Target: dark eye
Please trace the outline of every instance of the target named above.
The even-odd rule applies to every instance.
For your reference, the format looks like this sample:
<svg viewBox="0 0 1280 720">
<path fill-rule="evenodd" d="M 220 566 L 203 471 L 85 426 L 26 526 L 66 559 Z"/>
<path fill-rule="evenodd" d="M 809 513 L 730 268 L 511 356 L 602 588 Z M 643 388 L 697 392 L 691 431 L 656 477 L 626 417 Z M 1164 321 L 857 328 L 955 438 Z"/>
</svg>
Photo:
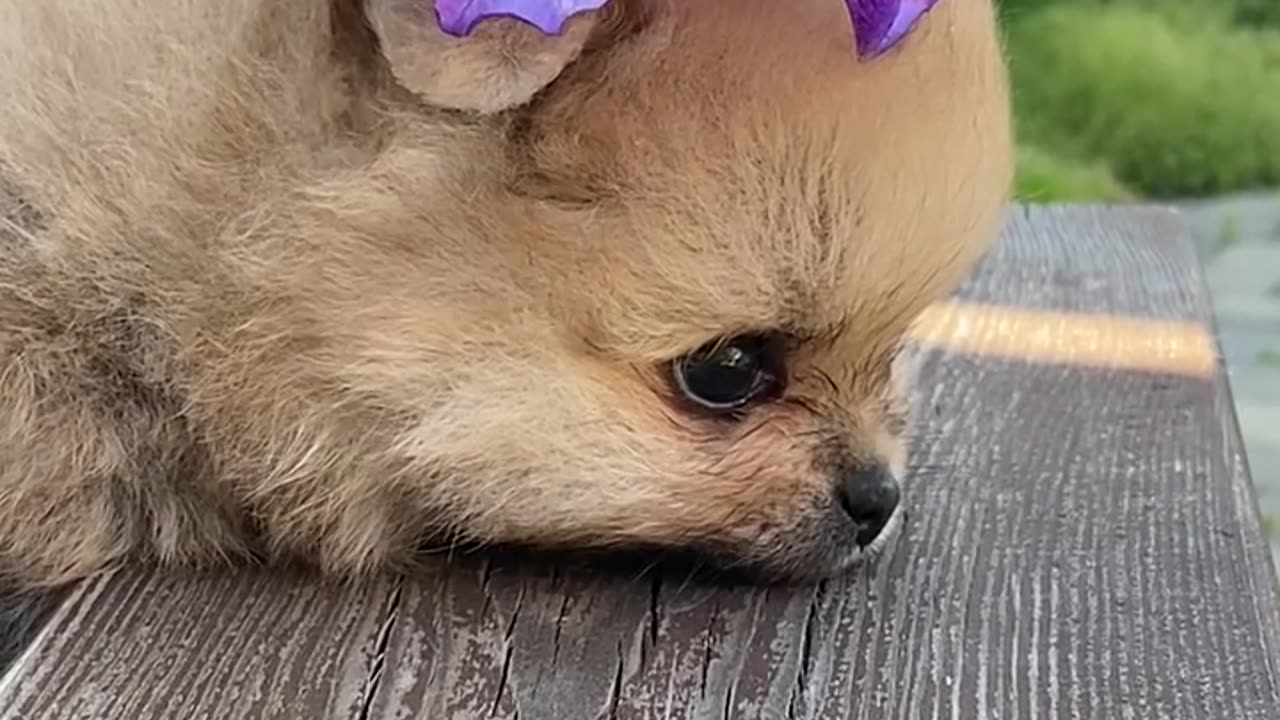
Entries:
<svg viewBox="0 0 1280 720">
<path fill-rule="evenodd" d="M 678 388 L 689 400 L 704 408 L 717 412 L 728 412 L 741 409 L 755 402 L 776 396 L 781 389 L 783 378 L 782 350 L 779 343 L 769 336 L 741 336 L 706 346 L 676 361 L 673 366 L 674 378 Z"/>
</svg>

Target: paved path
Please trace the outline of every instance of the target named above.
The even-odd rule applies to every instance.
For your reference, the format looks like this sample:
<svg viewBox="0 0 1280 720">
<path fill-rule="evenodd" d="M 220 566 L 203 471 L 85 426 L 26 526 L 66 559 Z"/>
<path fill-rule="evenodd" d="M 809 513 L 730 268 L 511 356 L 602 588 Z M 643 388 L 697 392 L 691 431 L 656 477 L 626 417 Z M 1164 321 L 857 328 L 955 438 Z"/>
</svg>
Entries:
<svg viewBox="0 0 1280 720">
<path fill-rule="evenodd" d="M 1209 200 L 1178 203 L 1194 227 L 1207 274 L 1246 447 L 1264 518 L 1268 523 L 1274 556 L 1280 564 L 1280 192 L 1249 194 Z"/>
</svg>

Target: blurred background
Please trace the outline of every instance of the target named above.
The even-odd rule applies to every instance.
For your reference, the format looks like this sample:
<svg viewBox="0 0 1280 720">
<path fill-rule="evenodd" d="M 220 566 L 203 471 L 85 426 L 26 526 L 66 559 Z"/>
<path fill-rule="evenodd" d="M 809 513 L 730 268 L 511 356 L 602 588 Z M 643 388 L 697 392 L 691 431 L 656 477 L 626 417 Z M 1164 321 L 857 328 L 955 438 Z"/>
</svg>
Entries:
<svg viewBox="0 0 1280 720">
<path fill-rule="evenodd" d="M 998 0 L 1010 55 L 1019 138 L 1017 194 L 1023 202 L 1145 202 L 1177 206 L 1189 217 L 1207 273 L 1247 451 L 1274 557 L 1280 560 L 1280 0 Z"/>
</svg>

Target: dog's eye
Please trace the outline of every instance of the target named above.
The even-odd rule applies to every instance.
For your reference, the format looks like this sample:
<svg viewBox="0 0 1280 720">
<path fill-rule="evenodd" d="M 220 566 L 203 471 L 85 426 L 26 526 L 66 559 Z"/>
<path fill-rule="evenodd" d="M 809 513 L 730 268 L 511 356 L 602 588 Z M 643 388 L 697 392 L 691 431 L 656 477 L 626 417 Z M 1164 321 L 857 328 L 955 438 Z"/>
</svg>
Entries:
<svg viewBox="0 0 1280 720">
<path fill-rule="evenodd" d="M 777 342 L 766 336 L 741 336 L 727 341 L 708 345 L 675 362 L 673 368 L 676 384 L 687 398 L 703 408 L 716 412 L 730 412 L 741 409 L 753 403 L 776 396 L 780 391 L 783 380 L 782 353 Z"/>
</svg>

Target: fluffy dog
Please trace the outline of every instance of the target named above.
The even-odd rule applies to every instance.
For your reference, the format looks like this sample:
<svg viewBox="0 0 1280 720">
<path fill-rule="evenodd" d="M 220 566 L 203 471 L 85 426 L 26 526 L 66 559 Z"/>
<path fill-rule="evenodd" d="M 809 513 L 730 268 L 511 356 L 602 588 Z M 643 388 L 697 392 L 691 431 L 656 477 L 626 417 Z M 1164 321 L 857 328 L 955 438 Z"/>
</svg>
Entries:
<svg viewBox="0 0 1280 720">
<path fill-rule="evenodd" d="M 409 567 L 424 544 L 466 542 L 557 548 L 653 547 L 691 550 L 775 580 L 828 576 L 866 556 L 897 523 L 908 419 L 894 362 L 915 317 L 963 278 L 997 235 L 1011 172 L 1006 73 L 989 0 L 943 0 L 899 49 L 871 62 L 858 62 L 845 10 L 838 0 L 623 0 L 573 19 L 564 34 L 548 38 L 513 20 L 492 21 L 466 40 L 441 34 L 425 0 L 0 0 L 0 176 L 0 572 L 8 583 L 40 587 L 82 578 L 130 557 L 196 565 L 248 556 L 305 559 L 338 576 Z"/>
</svg>

